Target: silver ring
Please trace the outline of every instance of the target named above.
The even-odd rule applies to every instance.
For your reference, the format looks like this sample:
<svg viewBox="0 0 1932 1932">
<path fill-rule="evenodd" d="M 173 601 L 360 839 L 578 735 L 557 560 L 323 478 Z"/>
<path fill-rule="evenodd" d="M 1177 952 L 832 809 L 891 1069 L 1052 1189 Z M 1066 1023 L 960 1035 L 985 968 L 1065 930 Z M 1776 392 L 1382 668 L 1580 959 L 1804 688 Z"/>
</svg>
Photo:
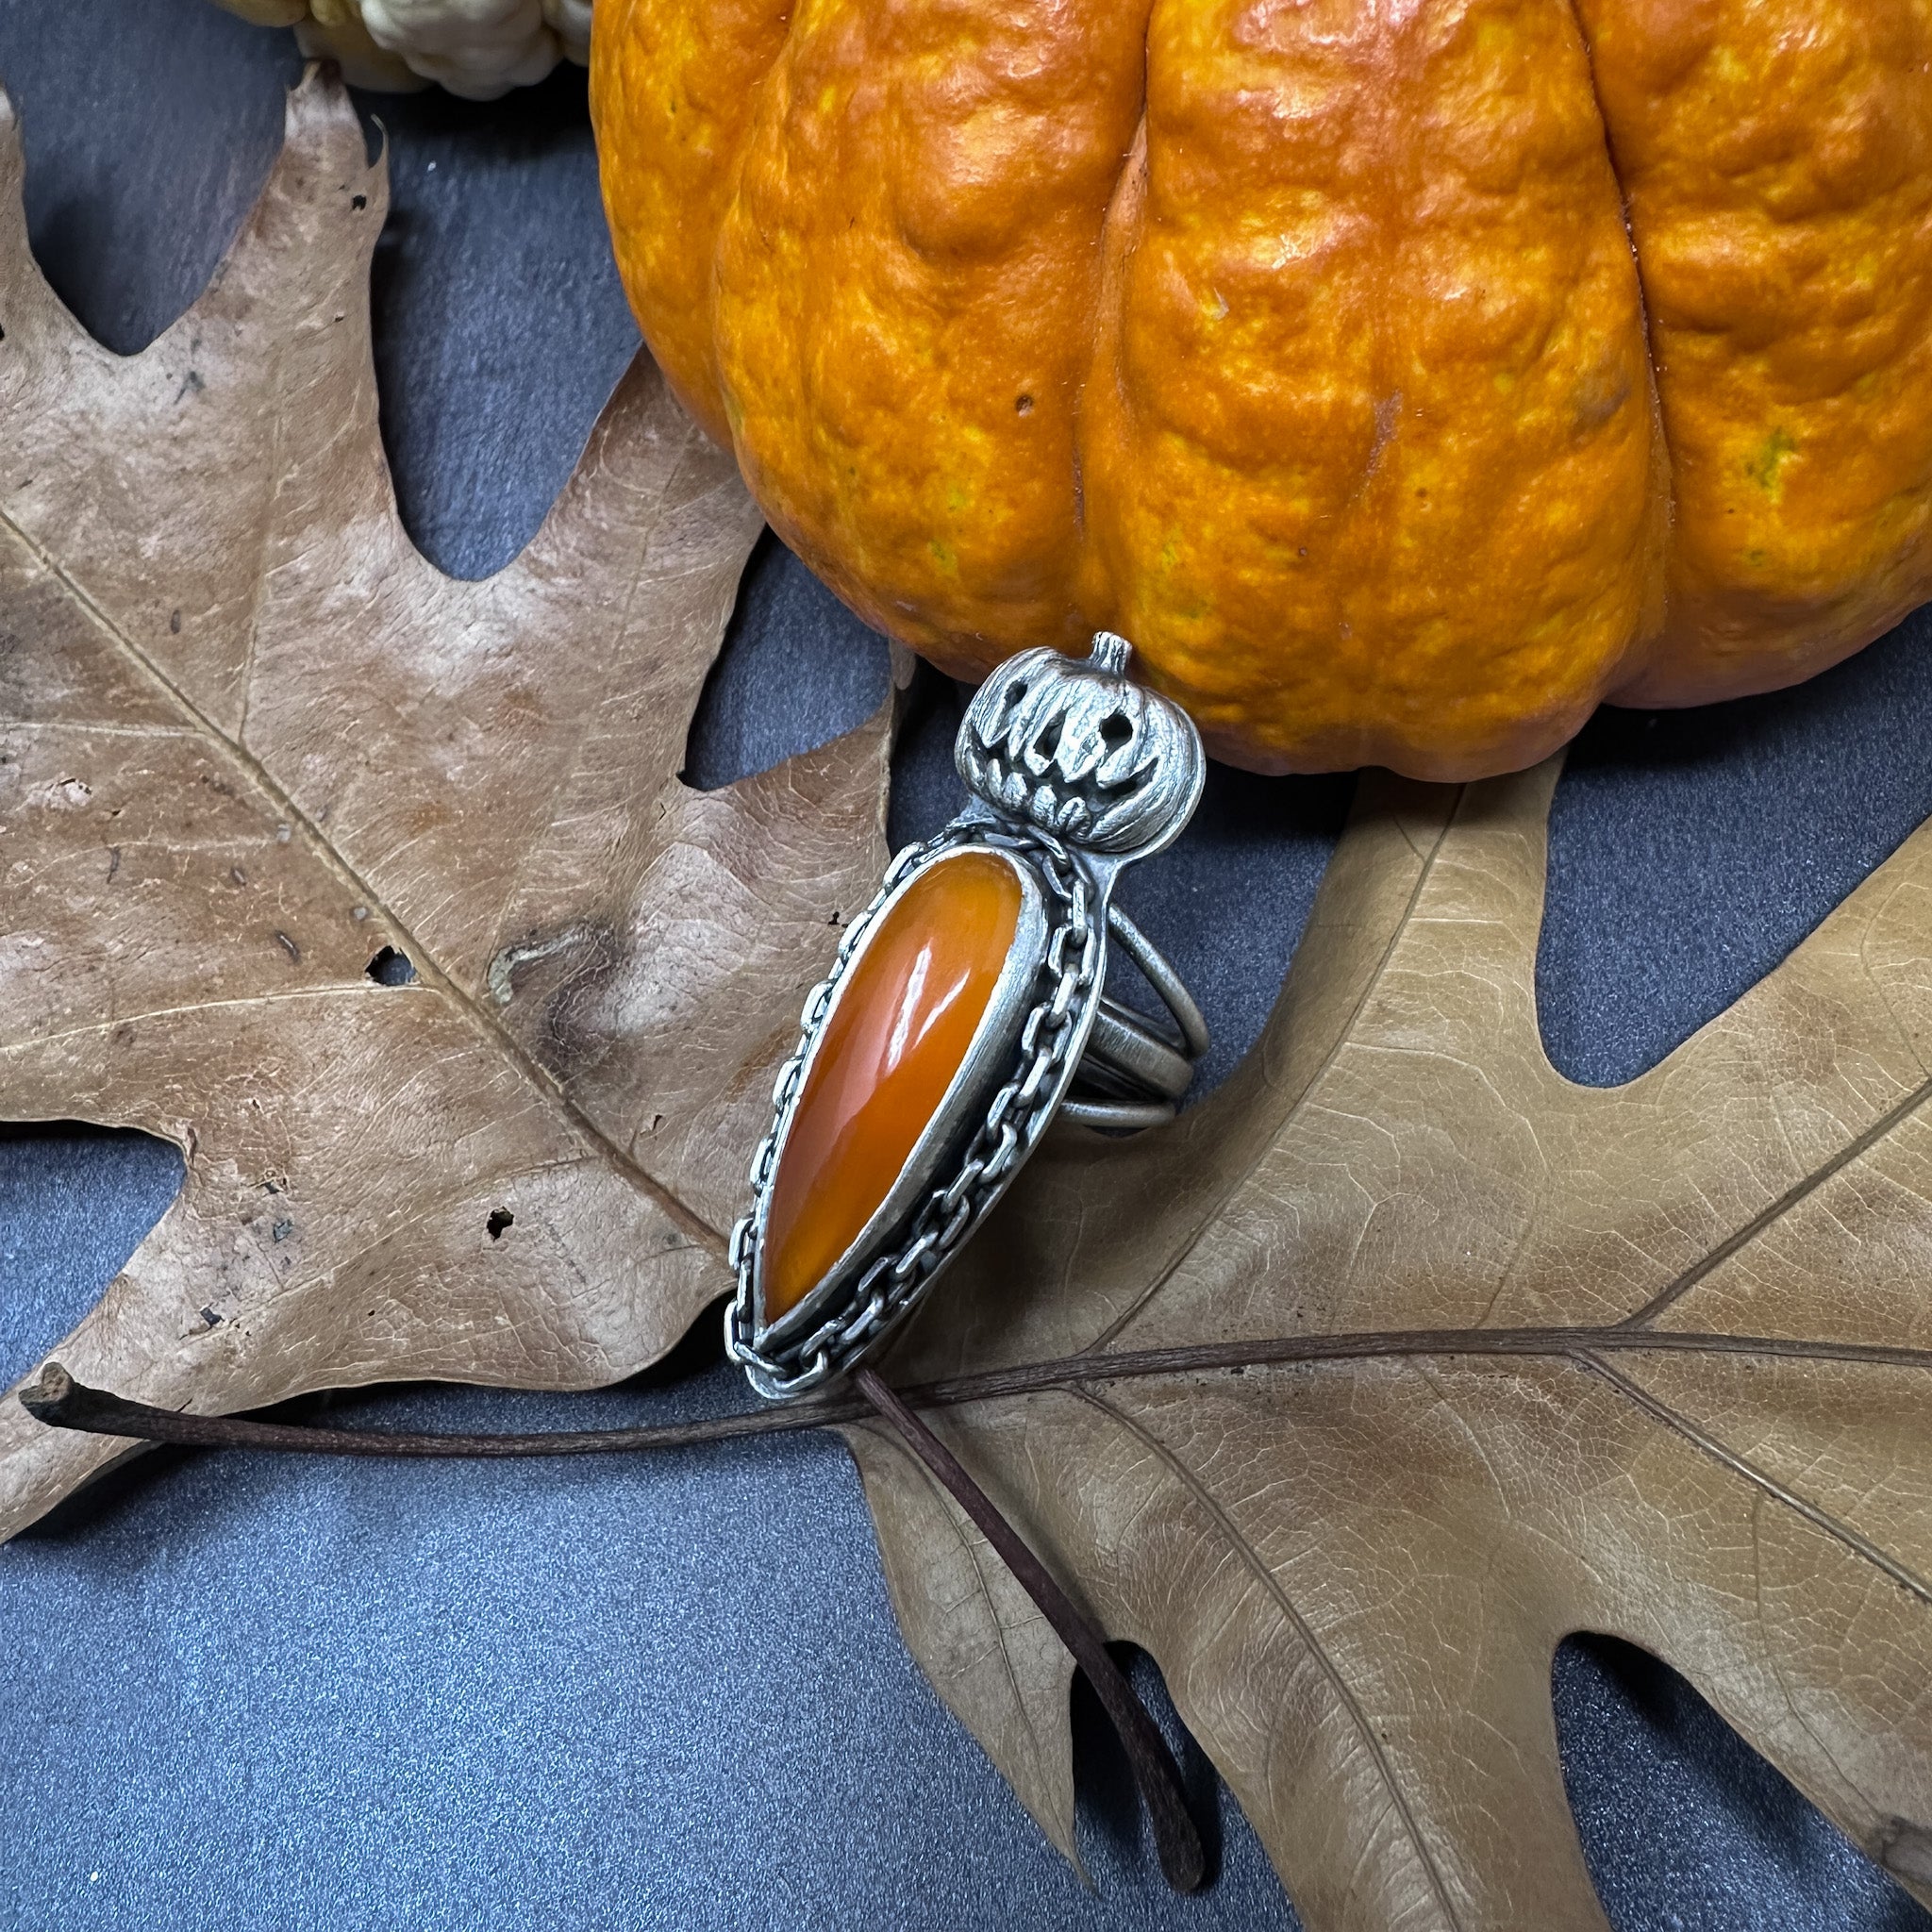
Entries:
<svg viewBox="0 0 1932 1932">
<path fill-rule="evenodd" d="M 1177 705 L 1129 681 L 1127 641 L 1101 631 L 1084 661 L 1039 648 L 1004 662 L 975 693 L 956 741 L 956 763 L 973 800 L 938 836 L 897 856 L 875 899 L 847 928 L 830 974 L 807 998 L 798 1045 L 774 1084 L 773 1123 L 751 1165 L 752 1207 L 730 1237 L 737 1291 L 725 1319 L 726 1348 L 762 1397 L 795 1397 L 857 1366 L 910 1312 L 1009 1184 L 1056 1116 L 1121 1132 L 1169 1121 L 1209 1040 L 1200 1010 L 1169 963 L 1111 900 L 1120 871 L 1171 843 L 1195 810 L 1206 774 L 1199 733 Z M 1156 1019 L 1105 993 L 1110 942 L 1136 967 L 1167 1016 Z"/>
</svg>

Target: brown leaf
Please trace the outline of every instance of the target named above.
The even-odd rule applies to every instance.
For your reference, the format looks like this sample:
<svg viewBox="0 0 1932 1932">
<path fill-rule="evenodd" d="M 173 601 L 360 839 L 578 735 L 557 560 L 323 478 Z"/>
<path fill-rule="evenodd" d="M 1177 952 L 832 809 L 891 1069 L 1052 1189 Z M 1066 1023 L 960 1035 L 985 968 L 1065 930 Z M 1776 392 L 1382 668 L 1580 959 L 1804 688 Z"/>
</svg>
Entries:
<svg viewBox="0 0 1932 1932">
<path fill-rule="evenodd" d="M 1932 1137 L 1924 1121 L 1932 1021 L 1932 828 L 1921 830 L 1773 974 L 1648 1074 L 1611 1091 L 1572 1086 L 1545 1059 L 1533 998 L 1553 766 L 1457 792 L 1388 782 L 1368 790 L 1329 872 L 1266 1036 L 1229 1083 L 1173 1129 L 1128 1144 L 1061 1127 L 893 1356 L 893 1380 L 962 1378 L 935 1424 L 1108 1632 L 1144 1645 L 1269 1848 L 1308 1930 L 1602 1926 L 1563 1791 L 1549 1685 L 1555 1646 L 1577 1629 L 1620 1635 L 1666 1658 L 1910 1891 L 1932 1893 Z M 1066 1660 L 971 1530 L 890 1438 L 853 1426 L 896 1607 L 912 1648 L 1050 1834 L 1072 1852 Z"/>
<path fill-rule="evenodd" d="M 312 76 L 290 98 L 286 147 L 249 222 L 202 300 L 140 357 L 123 359 L 94 344 L 51 295 L 30 259 L 20 204 L 21 150 L 7 117 L 0 226 L 0 1111 L 14 1119 L 81 1117 L 166 1135 L 187 1155 L 184 1192 L 59 1355 L 80 1374 L 166 1405 L 229 1411 L 313 1388 L 409 1375 L 575 1387 L 620 1377 L 658 1356 L 728 1284 L 722 1246 L 803 995 L 831 956 L 837 915 L 870 896 L 880 871 L 890 712 L 825 749 L 710 795 L 679 782 L 688 727 L 759 522 L 730 464 L 688 423 L 641 358 L 597 425 L 575 478 L 525 554 L 487 582 L 448 580 L 415 552 L 399 524 L 377 429 L 365 286 L 387 189 L 341 86 Z M 40 1427 L 11 1400 L 0 1406 L 0 1532 L 23 1525 L 97 1468 L 111 1446 Z M 368 969 L 385 946 L 414 963 L 413 985 L 378 985 Z"/>
<path fill-rule="evenodd" d="M 1666 1657 L 1917 1896 L 1932 1900 L 1931 1147 L 1922 1119 L 1932 1014 L 1932 834 L 1920 832 L 1777 972 L 1648 1075 L 1612 1092 L 1568 1085 L 1541 1053 L 1532 981 L 1552 769 L 1457 793 L 1390 784 L 1366 798 L 1334 863 L 1265 1040 L 1223 1090 L 1172 1130 L 1128 1144 L 1061 1129 L 894 1356 L 896 1378 L 963 1377 L 938 1425 L 1108 1630 L 1146 1646 L 1276 1858 L 1308 1929 L 1600 1926 L 1563 1795 L 1548 1688 L 1554 1646 L 1578 1627 L 1620 1634 Z M 379 451 L 362 289 L 384 195 L 341 93 L 311 80 L 291 101 L 289 147 L 249 226 L 204 300 L 142 357 L 122 361 L 87 340 L 33 272 L 19 214 L 16 144 L 1 237 L 0 1070 L 6 1114 L 118 1122 L 170 1135 L 189 1157 L 185 1193 L 60 1356 L 78 1377 L 149 1401 L 232 1410 L 311 1387 L 409 1374 L 582 1386 L 649 1360 L 725 1282 L 720 1251 L 803 991 L 878 873 L 888 720 L 720 794 L 678 783 L 685 732 L 757 522 L 734 478 L 641 366 L 600 425 L 576 479 L 525 555 L 486 584 L 443 579 L 403 537 Z M 891 1441 L 853 1427 L 895 1602 L 914 1650 L 1057 1841 L 1073 1845 L 1067 1658 L 979 1540 Z M 0 1407 L 0 1527 L 25 1523 L 101 1462 L 92 1440 L 44 1429 Z M 378 986 L 366 969 L 384 945 L 416 963 L 415 985 Z"/>
</svg>

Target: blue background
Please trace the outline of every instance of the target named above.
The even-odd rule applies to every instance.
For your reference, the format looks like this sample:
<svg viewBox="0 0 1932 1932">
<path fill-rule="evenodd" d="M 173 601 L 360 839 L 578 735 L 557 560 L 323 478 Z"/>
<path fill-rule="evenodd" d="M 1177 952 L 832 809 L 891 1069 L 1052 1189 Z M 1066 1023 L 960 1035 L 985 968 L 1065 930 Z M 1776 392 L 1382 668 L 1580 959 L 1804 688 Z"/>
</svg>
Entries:
<svg viewBox="0 0 1932 1932">
<path fill-rule="evenodd" d="M 1162 1888 L 1105 1728 L 1083 1691 L 1074 1709 L 1088 1890 L 1057 1857 L 918 1674 L 896 1637 L 858 1481 L 838 1444 L 803 1437 L 641 1459 L 420 1466 L 159 1452 L 110 1476 L 0 1553 L 12 1730 L 0 1760 L 0 1923 L 23 1926 L 555 1927 L 1263 1928 L 1294 1921 L 1246 1823 L 1222 1794 L 1217 1883 L 1188 1902 Z M 1920 620 L 1804 692 L 1683 715 L 1605 712 L 1583 737 L 1557 794 L 1538 994 L 1550 1053 L 1573 1078 L 1613 1083 L 1642 1070 L 1769 969 L 1932 808 L 1932 654 Z M 374 279 L 384 429 L 410 531 L 442 568 L 470 576 L 499 567 L 536 527 L 637 340 L 603 241 L 581 75 L 566 72 L 534 93 L 481 108 L 433 95 L 363 101 L 389 131 L 395 203 Z M 0 71 L 25 122 L 33 245 L 62 298 L 113 349 L 138 350 L 193 299 L 275 154 L 292 46 L 192 0 L 0 1 Z M 1598 1889 L 1618 1929 L 1925 1928 L 1929 1922 L 1659 1663 L 1588 1637 L 1559 1654 L 1553 1688 L 1573 1805 Z M 1219 1040 L 1209 1083 L 1249 1045 L 1273 1000 L 1353 788 L 1349 779 L 1267 781 L 1220 770 L 1183 845 L 1136 876 L 1129 904 L 1201 992 Z M 29 1369 L 85 1309 L 170 1201 L 181 1173 L 175 1150 L 139 1136 L 44 1126 L 0 1130 L 0 1374 Z M 691 738 L 689 777 L 720 784 L 856 723 L 884 688 L 885 653 L 768 537 L 757 555 Z M 715 1410 L 741 1399 L 704 1324 L 672 1362 L 625 1388 L 585 1398 L 416 1389 L 308 1402 L 301 1413 L 451 1427 L 582 1425 Z M 950 814 L 954 688 L 924 675 L 900 758 L 894 832 L 910 837 Z"/>
</svg>

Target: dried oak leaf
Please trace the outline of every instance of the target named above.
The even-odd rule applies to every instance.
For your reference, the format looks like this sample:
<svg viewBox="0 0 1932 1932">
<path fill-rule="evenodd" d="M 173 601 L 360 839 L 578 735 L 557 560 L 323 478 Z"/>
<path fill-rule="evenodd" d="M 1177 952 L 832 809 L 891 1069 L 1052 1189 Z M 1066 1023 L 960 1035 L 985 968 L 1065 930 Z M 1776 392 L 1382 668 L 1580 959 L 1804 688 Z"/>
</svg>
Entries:
<svg viewBox="0 0 1932 1932">
<path fill-rule="evenodd" d="M 58 1355 L 81 1375 L 173 1406 L 232 1411 L 314 1388 L 411 1375 L 568 1388 L 612 1380 L 658 1357 L 728 1284 L 722 1246 L 805 991 L 824 969 L 841 912 L 871 894 L 881 865 L 890 712 L 822 751 L 708 795 L 679 782 L 688 727 L 759 522 L 730 465 L 687 421 L 641 358 L 597 425 L 574 479 L 525 552 L 486 582 L 451 581 L 417 554 L 400 525 L 378 434 L 365 291 L 387 189 L 341 87 L 313 74 L 290 98 L 284 150 L 246 225 L 202 299 L 142 356 L 106 352 L 60 308 L 31 261 L 20 205 L 21 150 L 8 113 L 0 197 L 0 1115 L 127 1124 L 174 1140 L 187 1157 L 182 1194 Z M 96 1469 L 112 1445 L 43 1427 L 0 1402 L 0 1534 L 31 1520 Z M 379 984 L 370 969 L 387 948 L 414 964 L 413 984 Z"/>
<path fill-rule="evenodd" d="M 1126 1144 L 1059 1129 L 893 1355 L 893 1380 L 954 1382 L 934 1424 L 1108 1632 L 1143 1645 L 1269 1849 L 1308 1932 L 1603 1926 L 1564 1794 L 1549 1688 L 1555 1646 L 1573 1630 L 1616 1634 L 1662 1656 L 1914 1895 L 1932 1903 L 1932 836 L 1923 828 L 1775 972 L 1648 1074 L 1609 1091 L 1569 1084 L 1542 1053 L 1533 989 L 1554 767 L 1463 791 L 1371 786 L 1336 856 L 1264 1039 L 1231 1080 L 1173 1129 Z M 930 1675 L 1058 1843 L 1073 1851 L 1067 1657 L 982 1542 L 890 1436 L 852 1426 L 901 1625 Z"/>
<path fill-rule="evenodd" d="M 1108 1630 L 1145 1645 L 1274 1855 L 1308 1929 L 1601 1925 L 1564 1800 L 1548 1688 L 1554 1645 L 1577 1627 L 1621 1634 L 1666 1657 L 1905 1885 L 1932 1900 L 1932 1149 L 1923 1113 L 1932 1091 L 1932 835 L 1921 831 L 1772 976 L 1646 1076 L 1609 1092 L 1563 1082 L 1541 1051 L 1533 991 L 1549 769 L 1455 793 L 1391 784 L 1367 796 L 1335 860 L 1265 1040 L 1224 1089 L 1170 1132 L 1127 1144 L 1058 1131 L 892 1359 L 900 1379 L 954 1378 L 937 1424 Z M 363 291 L 384 191 L 340 92 L 312 79 L 291 99 L 289 146 L 243 237 L 196 308 L 140 358 L 108 356 L 58 308 L 26 255 L 15 142 L 0 158 L 0 1112 L 138 1124 L 185 1148 L 185 1192 L 59 1357 L 82 1378 L 156 1402 L 232 1410 L 307 1388 L 409 1374 L 580 1386 L 650 1359 L 725 1282 L 719 1251 L 802 991 L 878 868 L 888 721 L 720 794 L 678 783 L 685 729 L 757 522 L 734 478 L 640 367 L 600 425 L 577 478 L 526 554 L 486 584 L 443 579 L 403 537 L 379 451 Z M 947 1499 L 881 1434 L 852 1428 L 901 1622 L 928 1672 L 1058 1843 L 1073 1847 L 1067 1657 Z M 26 1522 L 99 1464 L 92 1440 L 46 1430 L 0 1405 L 0 1527 Z M 384 946 L 415 962 L 408 987 L 368 976 Z"/>
</svg>

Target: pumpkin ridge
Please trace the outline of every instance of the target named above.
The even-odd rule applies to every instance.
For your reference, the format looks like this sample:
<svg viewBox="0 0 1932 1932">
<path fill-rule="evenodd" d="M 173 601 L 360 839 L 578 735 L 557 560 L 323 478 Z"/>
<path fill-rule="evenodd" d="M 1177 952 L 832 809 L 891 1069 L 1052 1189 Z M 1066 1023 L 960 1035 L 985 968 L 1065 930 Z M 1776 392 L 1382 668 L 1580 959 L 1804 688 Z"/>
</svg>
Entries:
<svg viewBox="0 0 1932 1932">
<path fill-rule="evenodd" d="M 1637 277 L 1578 29 L 1561 0 L 1459 0 L 1391 21 L 1371 8 L 1349 12 L 1344 33 L 1323 9 L 1278 9 L 1265 47 L 1230 0 L 1156 8 L 1150 37 L 1145 210 L 1123 203 L 1138 232 L 1115 244 L 1124 299 L 1101 323 L 1120 379 L 1096 392 L 1082 431 L 1091 543 L 1111 590 L 1108 622 L 1134 639 L 1153 679 L 1187 704 L 1217 750 L 1271 771 L 1383 761 L 1412 774 L 1450 779 L 1553 748 L 1579 724 L 1628 654 L 1643 616 L 1656 494 Z"/>
<path fill-rule="evenodd" d="M 1654 455 L 1652 488 L 1655 531 L 1653 552 L 1645 567 L 1649 591 L 1643 617 L 1616 680 L 1604 694 L 1607 702 L 1618 702 L 1648 674 L 1664 634 L 1668 607 L 1668 575 L 1675 511 L 1675 459 L 1659 395 L 1657 349 L 1652 325 L 1650 298 L 1630 212 L 1630 196 L 1597 72 L 1596 51 L 1578 0 L 1565 0 L 1584 58 L 1602 132 L 1606 162 L 1616 188 L 1636 285 L 1639 323 L 1642 338 Z"/>
<path fill-rule="evenodd" d="M 1106 319 L 1119 301 L 1111 241 L 1116 225 L 1116 209 L 1144 172 L 1146 135 L 1144 60 L 1138 114 L 1133 135 L 1112 186 L 1096 233 L 1095 245 L 1100 266 L 1094 311 L 1096 321 L 1085 371 L 1080 376 L 1074 412 L 1073 467 L 1074 514 L 1080 550 L 1074 583 L 1084 624 L 1094 629 L 1113 628 L 1109 621 L 1113 600 L 1103 577 L 1097 577 L 1088 527 L 1084 443 L 1086 406 Z M 1120 380 L 1117 367 L 1109 373 L 1116 383 Z"/>
<path fill-rule="evenodd" d="M 729 447 L 731 440 L 712 342 L 709 292 L 716 235 L 734 195 L 756 105 L 791 34 L 794 0 L 710 0 L 700 8 L 679 0 L 601 0 L 592 11 L 590 103 L 603 196 L 616 261 L 648 347 L 681 402 L 715 441 Z M 653 302 L 640 306 L 634 291 L 649 286 Z"/>
<path fill-rule="evenodd" d="M 969 676 L 1025 645 L 1081 641 L 1074 446 L 1103 223 L 1140 110 L 1145 54 L 1143 11 L 1103 0 L 969 17 L 927 0 L 825 0 L 791 35 L 774 84 L 791 90 L 784 116 L 768 101 L 748 142 L 741 191 L 718 238 L 716 335 L 738 456 L 770 520 L 862 616 Z"/>
<path fill-rule="evenodd" d="M 1932 592 L 1932 29 L 1910 0 L 602 0 L 592 51 L 593 96 L 620 269 L 665 374 L 739 463 L 772 525 L 862 617 L 963 676 L 1031 643 L 1074 644 L 1096 623 L 1134 637 L 1146 675 L 1190 708 L 1215 754 L 1265 772 L 1382 761 L 1411 776 L 1455 780 L 1512 769 L 1557 746 L 1601 699 L 1678 705 L 1790 683 L 1856 649 Z"/>
<path fill-rule="evenodd" d="M 1096 629 L 1116 629 L 1118 598 L 1112 577 L 1094 541 L 1088 502 L 1089 437 L 1092 432 L 1092 412 L 1088 406 L 1099 382 L 1106 386 L 1108 405 L 1124 413 L 1131 407 L 1119 359 L 1108 352 L 1123 313 L 1124 298 L 1122 288 L 1124 259 L 1133 245 L 1134 228 L 1124 210 L 1138 204 L 1145 190 L 1147 132 L 1144 67 L 1141 108 L 1132 141 L 1124 158 L 1096 235 L 1100 270 L 1091 335 L 1074 423 L 1074 454 L 1079 552 L 1075 583 L 1083 624 Z M 1138 674 L 1164 689 L 1158 671 L 1143 658 L 1135 666 Z"/>
<path fill-rule="evenodd" d="M 1673 452 L 1675 487 L 1666 623 L 1651 664 L 1617 695 L 1625 702 L 1676 706 L 1791 684 L 1861 647 L 1932 593 L 1932 419 L 1923 403 L 1932 374 L 1932 29 L 1898 0 L 1774 0 L 1757 8 L 1719 0 L 1691 15 L 1659 22 L 1624 0 L 1578 0 L 1596 55 L 1612 147 L 1626 154 L 1631 225 L 1653 329 L 1660 413 Z"/>
</svg>

